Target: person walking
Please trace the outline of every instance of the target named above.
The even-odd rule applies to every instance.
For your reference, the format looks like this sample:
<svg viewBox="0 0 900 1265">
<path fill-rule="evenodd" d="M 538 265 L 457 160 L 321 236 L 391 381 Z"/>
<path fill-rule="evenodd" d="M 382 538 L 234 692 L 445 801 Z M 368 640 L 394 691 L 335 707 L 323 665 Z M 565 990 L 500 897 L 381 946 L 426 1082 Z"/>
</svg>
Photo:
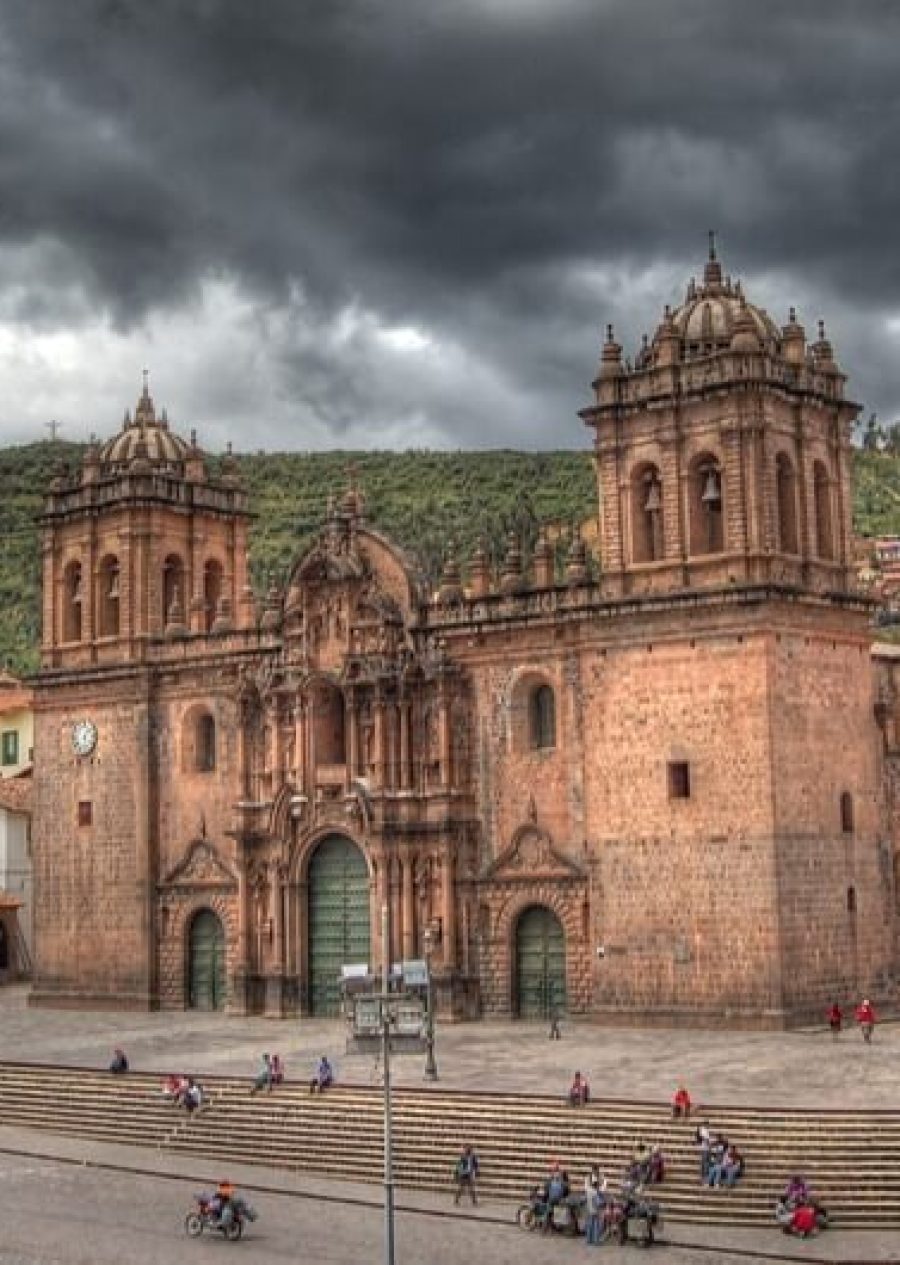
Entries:
<svg viewBox="0 0 900 1265">
<path fill-rule="evenodd" d="M 876 1022 L 874 1009 L 869 999 L 864 998 L 860 1004 L 856 1009 L 855 1016 L 860 1028 L 865 1042 L 870 1043 L 872 1039 L 875 1023 Z"/>
<path fill-rule="evenodd" d="M 478 1157 L 471 1145 L 466 1145 L 462 1151 L 456 1163 L 454 1171 L 455 1183 L 455 1194 L 454 1203 L 458 1206 L 464 1189 L 468 1191 L 473 1205 L 478 1205 L 476 1185 L 479 1168 Z"/>
<path fill-rule="evenodd" d="M 839 1038 L 843 1022 L 843 1011 L 838 1003 L 834 1001 L 828 1013 L 828 1023 L 834 1040 Z"/>
</svg>

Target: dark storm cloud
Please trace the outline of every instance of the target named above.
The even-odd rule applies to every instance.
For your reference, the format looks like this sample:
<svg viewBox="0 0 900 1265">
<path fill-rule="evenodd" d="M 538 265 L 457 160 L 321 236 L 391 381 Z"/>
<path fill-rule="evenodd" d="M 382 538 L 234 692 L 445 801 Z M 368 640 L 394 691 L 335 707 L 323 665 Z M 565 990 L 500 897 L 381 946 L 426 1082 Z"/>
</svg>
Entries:
<svg viewBox="0 0 900 1265">
<path fill-rule="evenodd" d="M 406 416 L 409 443 L 421 432 L 432 442 L 548 444 L 581 440 L 572 410 L 584 400 L 603 320 L 614 319 L 631 340 L 653 326 L 673 284 L 701 264 L 707 226 L 719 228 L 728 263 L 750 279 L 779 320 L 792 300 L 824 308 L 838 345 L 858 352 L 867 376 L 854 390 L 886 411 L 900 411 L 900 390 L 882 321 L 899 310 L 900 256 L 891 249 L 900 211 L 898 140 L 900 6 L 886 0 L 861 4 L 723 0 L 557 0 L 355 1 L 245 0 L 6 0 L 0 6 L 0 246 L 29 250 L 30 285 L 18 279 L 18 318 L 46 320 L 48 291 L 65 281 L 65 309 L 105 310 L 122 330 L 191 299 L 209 277 L 229 277 L 260 307 L 288 303 L 299 286 L 307 327 L 327 329 L 353 306 L 390 325 L 423 331 L 448 354 L 430 379 L 421 365 L 411 377 L 422 400 L 420 413 L 365 322 L 351 337 L 290 338 L 271 348 L 271 365 L 327 435 L 359 437 L 352 424 L 368 412 L 377 427 Z M 648 277 L 665 284 L 666 292 L 647 293 Z"/>
</svg>

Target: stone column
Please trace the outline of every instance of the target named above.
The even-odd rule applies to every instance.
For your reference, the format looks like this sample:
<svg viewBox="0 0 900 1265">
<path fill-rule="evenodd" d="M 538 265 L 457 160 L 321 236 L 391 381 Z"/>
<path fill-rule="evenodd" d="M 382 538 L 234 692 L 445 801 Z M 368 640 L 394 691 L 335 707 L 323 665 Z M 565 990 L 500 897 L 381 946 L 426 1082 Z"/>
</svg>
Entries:
<svg viewBox="0 0 900 1265">
<path fill-rule="evenodd" d="M 442 939 L 444 964 L 447 971 L 452 972 L 456 967 L 456 941 L 454 875 L 453 858 L 448 846 L 447 850 L 442 860 Z"/>
<path fill-rule="evenodd" d="M 451 778 L 450 757 L 451 746 L 450 729 L 450 709 L 446 694 L 442 691 L 439 699 L 438 710 L 439 773 L 439 783 L 442 788 L 449 787 Z"/>
<path fill-rule="evenodd" d="M 402 955 L 404 959 L 411 959 L 415 953 L 415 918 L 414 895 L 414 858 L 408 853 L 402 860 Z"/>
<path fill-rule="evenodd" d="M 386 783 L 385 771 L 386 759 L 386 730 L 385 701 L 379 697 L 375 704 L 375 761 L 378 786 L 383 788 Z"/>
<path fill-rule="evenodd" d="M 358 712 L 355 695 L 351 689 L 348 695 L 346 711 L 346 721 L 348 736 L 347 784 L 349 789 L 350 782 L 359 775 L 359 743 Z"/>
<path fill-rule="evenodd" d="M 400 704 L 400 773 L 399 786 L 401 790 L 408 790 L 410 786 L 410 702 L 404 699 Z"/>
</svg>

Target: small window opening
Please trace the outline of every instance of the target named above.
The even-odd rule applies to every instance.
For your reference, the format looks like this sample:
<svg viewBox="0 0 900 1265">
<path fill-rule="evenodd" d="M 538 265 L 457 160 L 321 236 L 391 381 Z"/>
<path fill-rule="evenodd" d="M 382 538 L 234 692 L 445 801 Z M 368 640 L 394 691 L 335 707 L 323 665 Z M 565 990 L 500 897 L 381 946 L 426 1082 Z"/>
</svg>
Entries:
<svg viewBox="0 0 900 1265">
<path fill-rule="evenodd" d="M 92 825 L 92 801 L 79 801 L 78 806 L 78 823 L 79 827 L 87 827 Z"/>
<path fill-rule="evenodd" d="M 214 770 L 216 766 L 216 743 L 215 720 L 209 713 L 204 713 L 198 717 L 196 735 L 196 767 L 198 771 L 208 772 Z"/>
<path fill-rule="evenodd" d="M 2 734 L 2 753 L 1 757 L 3 766 L 14 765 L 18 763 L 18 731 L 4 731 Z"/>
<path fill-rule="evenodd" d="M 857 904 L 856 903 L 856 891 L 854 885 L 847 888 L 847 911 L 850 913 L 856 913 Z"/>
<path fill-rule="evenodd" d="M 854 830 L 854 812 L 853 799 L 851 793 L 844 791 L 841 796 L 840 802 L 841 822 L 841 827 L 844 834 L 852 834 Z"/>
<path fill-rule="evenodd" d="M 538 750 L 555 748 L 556 743 L 555 720 L 555 700 L 552 688 L 543 683 L 535 689 L 529 697 L 531 747 Z"/>
<path fill-rule="evenodd" d="M 669 762 L 668 767 L 669 799 L 686 799 L 691 797 L 690 765 L 686 762 Z"/>
</svg>

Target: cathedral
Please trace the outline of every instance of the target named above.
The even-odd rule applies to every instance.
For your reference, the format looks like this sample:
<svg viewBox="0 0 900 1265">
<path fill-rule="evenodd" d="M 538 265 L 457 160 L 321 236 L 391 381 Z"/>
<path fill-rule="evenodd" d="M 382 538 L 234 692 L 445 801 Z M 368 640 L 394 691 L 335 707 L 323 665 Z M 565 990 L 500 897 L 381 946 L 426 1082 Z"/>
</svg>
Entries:
<svg viewBox="0 0 900 1265">
<path fill-rule="evenodd" d="M 561 568 L 545 533 L 527 560 L 513 537 L 498 571 L 479 548 L 463 565 L 451 554 L 433 591 L 407 555 L 369 521 L 358 482 L 325 507 L 319 536 L 260 604 L 248 583 L 247 532 L 252 509 L 230 454 L 212 472 L 195 438 L 178 435 L 145 389 L 117 433 L 51 482 L 41 517 L 43 632 L 35 705 L 33 1005 L 198 1008 L 274 1016 L 338 1013 L 342 966 L 429 956 L 440 1013 L 448 1018 L 569 1014 L 613 1022 L 779 1027 L 821 1018 L 831 1000 L 893 999 L 897 977 L 898 689 L 894 658 L 871 645 L 869 601 L 856 588 L 851 545 L 851 431 L 857 413 L 822 325 L 812 341 L 792 312 L 781 327 L 725 274 L 712 246 L 703 272 L 629 362 L 609 328 L 583 421 L 591 433 L 597 484 L 599 558 L 594 566 L 576 532 Z M 388 906 L 388 945 L 382 943 L 380 908 Z"/>
</svg>

